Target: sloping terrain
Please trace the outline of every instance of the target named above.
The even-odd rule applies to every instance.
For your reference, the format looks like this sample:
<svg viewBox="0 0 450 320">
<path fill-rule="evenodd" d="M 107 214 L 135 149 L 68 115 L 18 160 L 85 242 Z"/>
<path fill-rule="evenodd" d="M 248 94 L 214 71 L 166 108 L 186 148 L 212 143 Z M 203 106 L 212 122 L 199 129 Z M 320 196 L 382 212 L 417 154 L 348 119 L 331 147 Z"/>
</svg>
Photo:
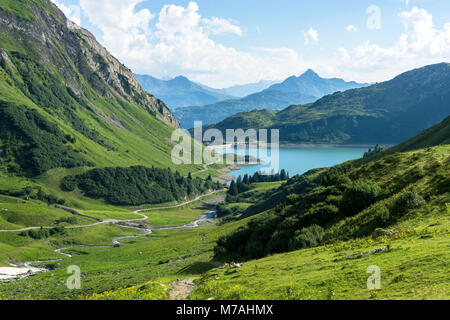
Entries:
<svg viewBox="0 0 450 320">
<path fill-rule="evenodd" d="M 178 122 L 163 103 L 145 92 L 129 70 L 107 52 L 90 33 L 69 21 L 50 1 L 44 0 L 5 1 L 0 1 L 0 21 L 2 32 L 0 36 L 0 126 L 2 130 L 0 134 L 0 166 L 3 172 L 24 174 L 30 176 L 41 174 L 50 169 L 62 167 L 71 168 L 80 166 L 131 165 L 136 164 L 166 167 L 170 165 L 170 136 L 173 129 L 178 127 Z"/>
<path fill-rule="evenodd" d="M 130 70 L 122 64 L 97 42 L 93 35 L 68 20 L 60 10 L 48 0 L 22 0 L 18 1 L 2 0 L 0 4 L 0 126 L 0 194 L 21 199 L 15 211 L 19 215 L 26 214 L 29 209 L 25 201 L 32 199 L 43 204 L 75 206 L 79 209 L 114 210 L 100 200 L 88 199 L 81 189 L 62 190 L 61 181 L 67 176 L 76 176 L 95 169 L 114 168 L 121 172 L 127 172 L 127 168 L 132 166 L 155 167 L 162 171 L 159 188 L 153 182 L 145 181 L 161 192 L 169 185 L 164 178 L 174 177 L 180 183 L 188 173 L 205 169 L 200 165 L 185 165 L 177 166 L 172 162 L 171 153 L 174 145 L 171 141 L 172 132 L 179 127 L 178 122 L 163 102 L 144 91 Z M 204 185 L 204 180 L 192 179 L 187 184 Z M 186 195 L 191 195 L 200 189 L 188 187 Z M 205 177 L 214 173 L 211 168 Z M 142 186 L 143 181 L 132 180 Z"/>
<path fill-rule="evenodd" d="M 238 220 L 245 218 L 248 223 L 230 234 L 219 239 L 215 251 L 215 259 L 223 259 L 227 261 L 245 261 L 240 264 L 233 263 L 206 273 L 196 282 L 197 287 L 191 295 L 192 299 L 280 299 L 284 300 L 383 299 L 448 299 L 450 279 L 446 271 L 449 267 L 450 223 L 450 165 L 449 124 L 448 119 L 405 142 L 387 151 L 368 156 L 363 160 L 350 161 L 332 168 L 312 170 L 304 175 L 294 177 L 269 195 L 254 189 L 232 197 L 228 196 L 228 207 L 235 207 L 233 214 Z M 380 270 L 380 288 L 367 287 L 375 270 Z"/>
<path fill-rule="evenodd" d="M 292 106 L 279 112 L 267 111 L 254 111 L 235 115 L 215 125 L 206 127 L 222 130 L 237 128 L 250 129 L 279 129 L 281 142 L 285 143 L 306 144 L 313 143 L 350 144 L 395 144 L 410 138 L 427 128 L 445 119 L 450 113 L 450 65 L 446 63 L 441 63 L 406 72 L 389 81 L 362 88 L 339 92 L 326 96 L 312 104 Z"/>
<path fill-rule="evenodd" d="M 340 241 L 369 236 L 379 228 L 386 228 L 412 216 L 410 212 L 426 206 L 430 209 L 444 206 L 449 199 L 450 185 L 450 153 L 448 144 L 442 145 L 443 137 L 446 141 L 449 137 L 441 134 L 449 129 L 449 121 L 445 121 L 425 131 L 416 137 L 387 151 L 368 156 L 363 160 L 353 160 L 328 169 L 317 169 L 291 179 L 268 197 L 264 197 L 257 203 L 244 209 L 240 218 L 261 213 L 256 219 L 251 221 L 246 227 L 219 241 L 216 253 L 220 256 L 235 258 L 257 258 L 270 254 L 296 250 L 336 241 Z M 244 202 L 247 194 L 228 196 L 228 202 L 233 203 Z M 416 141 L 429 141 L 417 148 Z"/>
</svg>

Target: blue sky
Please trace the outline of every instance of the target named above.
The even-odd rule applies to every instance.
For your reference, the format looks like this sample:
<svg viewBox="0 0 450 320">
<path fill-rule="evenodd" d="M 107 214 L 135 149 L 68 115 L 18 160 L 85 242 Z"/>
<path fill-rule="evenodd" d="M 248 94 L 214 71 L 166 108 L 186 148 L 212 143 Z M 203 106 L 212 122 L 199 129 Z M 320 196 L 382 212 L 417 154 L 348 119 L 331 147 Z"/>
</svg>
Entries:
<svg viewBox="0 0 450 320">
<path fill-rule="evenodd" d="M 320 75 L 364 82 L 385 81 L 404 71 L 428 64 L 445 61 L 450 62 L 450 1 L 438 0 L 344 0 L 340 1 L 322 0 L 307 1 L 295 0 L 198 0 L 194 1 L 130 0 L 53 0 L 70 18 L 90 30 L 107 49 L 135 72 L 148 74 L 162 78 L 169 78 L 181 75 L 214 87 L 222 87 L 264 80 L 281 80 L 293 74 L 297 75 L 309 68 L 316 70 Z"/>
</svg>

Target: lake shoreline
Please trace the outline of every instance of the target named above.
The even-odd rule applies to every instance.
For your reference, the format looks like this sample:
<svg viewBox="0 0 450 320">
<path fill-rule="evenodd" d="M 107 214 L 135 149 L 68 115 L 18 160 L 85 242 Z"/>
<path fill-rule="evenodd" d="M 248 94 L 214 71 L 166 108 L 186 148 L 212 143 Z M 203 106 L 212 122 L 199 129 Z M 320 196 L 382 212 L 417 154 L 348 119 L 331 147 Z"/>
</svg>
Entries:
<svg viewBox="0 0 450 320">
<path fill-rule="evenodd" d="M 340 145 L 336 146 L 328 145 L 302 145 L 302 148 L 297 145 L 282 145 L 276 152 L 277 159 L 272 159 L 272 151 L 276 149 L 267 148 L 268 152 L 267 156 L 269 157 L 267 161 L 270 165 L 257 164 L 253 165 L 249 164 L 245 165 L 239 164 L 228 169 L 228 174 L 236 178 L 240 175 L 243 176 L 246 174 L 252 175 L 256 172 L 262 170 L 270 170 L 273 168 L 275 172 L 283 169 L 287 171 L 291 177 L 298 174 L 302 174 L 314 168 L 320 168 L 331 167 L 347 161 L 362 158 L 367 151 L 375 146 L 347 145 Z M 246 152 L 251 152 L 251 150 L 247 149 Z"/>
<path fill-rule="evenodd" d="M 280 148 L 339 148 L 374 148 L 377 144 L 305 144 L 285 143 L 281 143 L 277 146 Z M 262 143 L 258 145 L 256 144 L 240 144 L 234 143 L 236 144 L 230 144 L 215 146 L 209 146 L 207 147 L 216 150 L 222 150 L 236 147 L 245 145 L 247 147 L 251 146 L 268 147 L 272 147 L 272 144 L 266 143 Z M 394 146 L 395 144 L 392 143 L 388 144 L 379 144 L 378 145 L 389 148 Z"/>
</svg>

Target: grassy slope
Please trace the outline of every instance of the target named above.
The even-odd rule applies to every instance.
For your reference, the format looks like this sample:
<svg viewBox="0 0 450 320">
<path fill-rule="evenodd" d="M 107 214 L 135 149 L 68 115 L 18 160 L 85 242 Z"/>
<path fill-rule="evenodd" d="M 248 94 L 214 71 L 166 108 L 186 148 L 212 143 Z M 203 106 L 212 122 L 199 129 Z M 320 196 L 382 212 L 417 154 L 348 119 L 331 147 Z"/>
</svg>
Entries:
<svg viewBox="0 0 450 320">
<path fill-rule="evenodd" d="M 414 183 L 414 190 L 420 194 L 434 194 L 425 206 L 409 212 L 388 229 L 399 233 L 392 238 L 382 237 L 374 240 L 370 237 L 334 242 L 315 248 L 274 255 L 265 258 L 247 262 L 239 269 L 228 268 L 212 271 L 203 276 L 193 294 L 194 299 L 207 299 L 212 297 L 219 299 L 449 299 L 450 277 L 446 271 L 449 267 L 450 255 L 450 200 L 449 193 L 436 190 L 437 176 L 448 177 L 450 146 L 446 145 L 402 154 L 395 154 L 354 169 L 350 174 L 353 179 L 370 178 L 387 188 L 405 184 L 412 170 L 424 170 L 425 176 Z M 382 273 L 382 290 L 374 292 L 367 289 L 366 281 L 369 276 L 365 270 L 372 265 L 380 266 Z M 353 218 L 347 218 L 336 224 L 329 232 L 334 232 L 345 229 L 364 220 L 370 212 L 370 208 Z M 381 253 L 365 255 L 354 259 L 342 259 L 351 255 L 365 253 L 379 248 L 389 249 Z"/>
<path fill-rule="evenodd" d="M 403 232 L 394 238 L 360 239 L 309 249 L 271 256 L 263 259 L 247 262 L 239 269 L 226 268 L 208 272 L 198 283 L 198 287 L 193 294 L 194 299 L 278 299 L 298 300 L 337 299 L 448 299 L 450 290 L 450 278 L 448 274 L 450 255 L 448 248 L 450 244 L 450 203 L 446 208 L 442 206 L 435 208 L 431 211 L 425 210 L 416 213 L 414 219 L 402 222 L 392 228 Z M 370 274 L 366 273 L 368 267 L 373 265 L 380 267 L 382 288 L 378 291 L 367 290 L 366 282 Z M 382 253 L 366 255 L 358 259 L 338 260 L 348 256 L 386 247 L 391 249 Z"/>
<path fill-rule="evenodd" d="M 438 145 L 446 145 L 450 144 L 450 117 L 447 117 L 444 121 L 422 132 L 416 136 L 410 139 L 384 151 L 362 160 L 356 161 L 356 163 L 365 163 L 369 161 L 374 161 L 383 157 L 399 152 L 404 152 L 422 149 L 427 148 Z"/>
<path fill-rule="evenodd" d="M 393 238 L 382 237 L 376 240 L 366 238 L 334 243 L 316 248 L 275 255 L 245 263 L 239 269 L 227 268 L 210 270 L 211 266 L 205 263 L 213 257 L 212 250 L 218 238 L 246 224 L 250 219 L 242 220 L 223 225 L 190 230 L 158 231 L 148 237 L 134 240 L 120 248 L 90 248 L 78 247 L 68 251 L 77 255 L 72 259 L 64 258 L 59 269 L 27 279 L 0 286 L 0 297 L 13 298 L 80 298 L 112 290 L 111 295 L 120 298 L 138 298 L 167 299 L 168 295 L 150 295 L 150 289 L 143 291 L 141 296 L 132 295 L 119 289 L 132 285 L 159 282 L 167 284 L 177 278 L 200 277 L 197 288 L 192 295 L 193 299 L 378 299 L 401 299 L 448 298 L 449 278 L 447 274 L 449 257 L 449 247 L 450 207 L 448 193 L 435 198 L 425 206 L 409 213 L 389 229 L 401 232 Z M 387 158 L 386 165 L 381 165 L 380 161 L 355 169 L 358 175 L 373 175 L 384 181 L 390 181 L 394 167 L 397 174 L 409 170 L 413 160 L 418 165 L 427 165 L 437 160 L 442 165 L 448 157 L 450 146 L 441 146 L 426 150 L 414 151 L 395 158 L 397 165 L 392 167 L 393 156 Z M 61 258 L 48 250 L 50 244 L 60 248 L 68 239 L 62 238 L 36 242 L 22 243 L 17 235 L 9 234 L 1 240 L 2 249 L 23 261 L 27 260 Z M 119 231 L 93 229 L 72 230 L 69 239 L 79 244 L 107 244 Z M 72 264 L 79 265 L 86 274 L 82 281 L 82 290 L 70 291 L 63 285 L 67 277 L 64 267 Z M 380 266 L 382 273 L 382 290 L 373 292 L 366 289 L 366 281 L 369 275 L 365 271 L 370 264 Z M 254 201 L 264 196 L 266 191 L 273 191 L 279 184 L 257 184 L 257 188 L 249 192 Z M 361 253 L 380 248 L 390 248 L 382 253 L 366 255 L 358 259 L 342 259 L 356 253 Z M 418 192 L 428 187 L 429 183 L 417 183 Z M 189 213 L 197 204 L 186 206 Z M 90 298 L 99 299 L 106 298 L 101 295 Z M 170 214 L 172 210 L 158 212 Z"/>
<path fill-rule="evenodd" d="M 57 219 L 72 217 L 70 213 L 53 207 L 35 200 L 26 201 L 12 197 L 0 196 L 0 230 L 15 230 L 30 227 L 51 226 L 64 225 L 69 235 L 52 237 L 46 240 L 33 241 L 29 238 L 19 236 L 20 232 L 0 232 L 0 245 L 2 249 L 0 256 L 0 265 L 7 265 L 9 261 L 23 262 L 29 260 L 44 260 L 61 257 L 48 250 L 71 245 L 111 245 L 113 238 L 124 235 L 136 234 L 140 232 L 126 228 L 120 228 L 114 225 L 104 225 L 90 226 L 95 222 L 91 219 L 77 216 L 77 226 L 87 226 L 83 228 L 70 228 L 74 226 L 66 223 L 57 223 Z M 178 226 L 187 224 L 200 218 L 205 212 L 210 210 L 210 203 L 215 203 L 217 198 L 221 198 L 224 196 L 219 193 L 202 197 L 198 200 L 174 209 L 159 209 L 142 213 L 149 217 L 148 221 L 153 227 L 166 226 Z M 109 209 L 85 210 L 79 210 L 84 214 L 102 219 L 135 220 L 143 217 L 132 212 L 137 208 L 125 207 L 115 207 L 109 206 Z"/>
<path fill-rule="evenodd" d="M 56 222 L 58 219 L 72 217 L 73 215 L 65 211 L 49 206 L 38 201 L 26 201 L 17 199 L 12 197 L 0 196 L 0 230 L 13 230 L 30 227 L 43 226 L 57 226 Z M 92 221 L 81 217 L 77 217 L 78 224 L 87 224 L 92 223 Z"/>
<path fill-rule="evenodd" d="M 190 172 L 195 172 L 203 169 L 202 165 L 174 165 L 171 159 L 171 153 L 173 146 L 170 140 L 173 129 L 157 118 L 152 115 L 143 107 L 126 101 L 120 97 L 109 98 L 101 95 L 89 85 L 68 55 L 63 47 L 56 43 L 61 64 L 68 68 L 72 69 L 79 79 L 82 90 L 81 95 L 91 110 L 77 101 L 70 100 L 77 116 L 90 128 L 95 130 L 112 148 L 105 147 L 76 130 L 58 113 L 50 113 L 46 106 L 32 101 L 20 87 L 24 82 L 16 67 L 0 67 L 0 101 L 15 103 L 38 111 L 44 118 L 57 125 L 60 130 L 76 139 L 76 142 L 67 144 L 79 151 L 82 156 L 96 167 L 120 166 L 125 167 L 136 165 L 152 166 L 177 170 L 182 174 L 186 175 Z M 76 207 L 82 210 L 98 211 L 100 217 L 115 217 L 128 218 L 128 210 L 121 208 L 117 208 L 96 200 L 88 199 L 78 192 L 70 193 L 61 191 L 59 183 L 64 176 L 81 173 L 90 169 L 86 167 L 71 169 L 53 169 L 39 176 L 31 178 L 23 178 L 7 172 L 6 164 L 0 161 L 0 192 L 23 190 L 25 186 L 40 187 L 44 192 L 66 200 L 68 206 Z M 25 41 L 18 41 L 3 33 L 0 36 L 0 45 L 11 58 L 11 52 L 18 52 L 26 55 L 39 62 L 62 84 L 66 84 L 66 79 L 54 66 L 45 64 L 46 59 L 40 60 L 39 54 L 27 46 L 29 42 Z M 53 16 L 58 22 L 62 24 L 53 12 L 49 2 L 38 0 L 24 0 L 20 2 L 7 0 L 1 0 L 0 9 L 8 11 L 17 17 L 31 21 L 35 19 L 28 4 L 36 6 Z M 18 204 L 17 212 L 21 214 L 28 214 L 29 208 L 25 205 Z M 206 174 L 216 176 L 220 175 L 215 169 L 209 169 Z M 120 119 L 120 127 L 105 119 Z M 36 74 L 37 79 L 45 85 L 46 79 L 40 78 L 40 74 Z M 36 225 L 44 224 L 45 220 L 36 219 Z M 0 150 L 3 145 L 0 140 Z"/>
<path fill-rule="evenodd" d="M 60 263 L 60 268 L 48 273 L 42 274 L 26 279 L 0 285 L 0 297 L 11 299 L 31 298 L 36 299 L 54 299 L 77 298 L 138 284 L 143 284 L 149 281 L 156 281 L 163 280 L 169 282 L 174 279 L 195 276 L 212 267 L 206 263 L 212 259 L 212 249 L 218 237 L 231 231 L 244 224 L 245 220 L 222 227 L 212 226 L 198 229 L 157 231 L 152 235 L 145 238 L 137 239 L 119 248 L 91 248 L 81 247 L 66 251 L 77 254 L 74 258 L 64 258 Z M 65 268 L 70 265 L 78 265 L 86 275 L 82 280 L 82 289 L 71 291 L 66 288 L 65 283 L 67 276 Z M 45 243 L 35 243 L 33 250 L 31 248 L 21 254 L 20 258 L 27 260 L 59 258 L 62 257 L 49 252 Z M 91 229 L 89 237 L 82 230 L 77 236 L 83 244 L 91 242 L 93 234 L 102 230 Z M 8 245 L 1 244 L 1 246 L 8 248 Z M 106 242 L 110 235 L 104 237 Z M 16 243 L 16 238 L 11 242 Z"/>
<path fill-rule="evenodd" d="M 139 107 L 122 101 L 123 106 L 114 101 L 103 98 L 94 93 L 96 106 L 103 107 L 107 106 L 111 113 L 120 118 L 126 129 L 120 129 L 104 121 L 100 121 L 97 116 L 79 109 L 79 115 L 90 123 L 100 134 L 108 139 L 115 146 L 116 150 L 109 150 L 89 139 L 53 115 L 48 114 L 44 109 L 36 105 L 22 94 L 20 90 L 6 81 L 2 76 L 7 77 L 6 72 L 0 68 L 0 96 L 2 100 L 14 102 L 36 109 L 47 119 L 56 124 L 66 133 L 75 137 L 77 141 L 73 146 L 84 153 L 84 157 L 98 167 L 115 166 L 130 166 L 134 165 L 155 166 L 164 168 L 169 167 L 175 168 L 170 157 L 172 146 L 170 138 L 173 129 L 149 115 L 146 111 Z M 185 173 L 189 171 L 189 167 L 176 167 L 179 171 Z"/>
</svg>

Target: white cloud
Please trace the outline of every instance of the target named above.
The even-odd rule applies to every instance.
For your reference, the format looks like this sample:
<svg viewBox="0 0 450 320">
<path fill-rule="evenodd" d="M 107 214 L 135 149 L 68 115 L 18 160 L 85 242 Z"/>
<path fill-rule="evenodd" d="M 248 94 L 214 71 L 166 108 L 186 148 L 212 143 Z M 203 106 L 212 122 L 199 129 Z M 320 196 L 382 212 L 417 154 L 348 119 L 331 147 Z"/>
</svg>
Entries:
<svg viewBox="0 0 450 320">
<path fill-rule="evenodd" d="M 404 31 L 393 45 L 385 47 L 369 41 L 364 42 L 352 48 L 338 47 L 330 57 L 305 61 L 299 52 L 291 48 L 257 48 L 241 50 L 221 44 L 218 35 L 227 34 L 234 36 L 245 36 L 242 28 L 236 23 L 222 17 L 201 17 L 197 3 L 192 1 L 185 6 L 171 4 L 165 6 L 158 12 L 151 12 L 147 9 L 136 9 L 137 5 L 148 0 L 79 0 L 81 11 L 87 19 L 103 33 L 101 41 L 110 52 L 137 73 L 143 73 L 162 78 L 170 78 L 181 74 L 210 86 L 221 87 L 258 81 L 262 79 L 282 79 L 291 75 L 300 73 L 309 68 L 313 68 L 322 75 L 366 82 L 382 81 L 416 67 L 449 60 L 450 54 L 450 22 L 438 27 L 434 25 L 432 15 L 425 10 L 415 7 L 410 10 L 399 13 L 398 17 L 404 26 Z M 315 44 L 319 42 L 319 32 L 311 27 L 304 34 L 306 44 Z M 54 0 L 67 15 L 71 11 L 60 3 L 64 0 Z"/>
<path fill-rule="evenodd" d="M 348 25 L 346 28 L 347 31 L 350 32 L 356 32 L 358 29 L 353 25 Z"/>
<path fill-rule="evenodd" d="M 79 25 L 81 24 L 81 12 L 80 7 L 75 5 L 67 6 L 62 3 L 59 2 L 59 0 L 52 0 L 53 3 L 58 6 L 59 9 L 65 14 L 67 18 Z"/>
<path fill-rule="evenodd" d="M 172 77 L 182 74 L 195 81 L 201 82 L 211 86 L 221 87 L 258 81 L 262 79 L 281 79 L 295 73 L 301 72 L 306 66 L 301 57 L 295 50 L 287 48 L 257 48 L 248 52 L 225 46 L 212 39 L 211 35 L 229 34 L 241 37 L 244 33 L 241 27 L 227 19 L 216 17 L 202 17 L 199 12 L 199 8 L 196 2 L 191 1 L 186 7 L 172 4 L 166 5 L 157 13 L 152 13 L 146 9 L 136 10 L 136 6 L 147 0 L 95 0 L 79 0 L 81 8 L 91 24 L 99 28 L 103 33 L 102 41 L 106 48 L 135 72 L 148 74 L 162 78 Z"/>
<path fill-rule="evenodd" d="M 414 7 L 409 11 L 400 12 L 398 16 L 404 26 L 404 31 L 394 45 L 390 47 L 382 47 L 368 41 L 362 43 L 351 49 L 343 48 L 337 48 L 333 61 L 328 61 L 327 65 L 322 65 L 324 70 L 328 73 L 333 74 L 345 74 L 346 78 L 362 81 L 381 81 L 405 71 L 418 67 L 430 64 L 448 61 L 450 56 L 450 23 L 445 23 L 442 29 L 436 28 L 433 22 L 433 17 L 424 9 Z"/>
<path fill-rule="evenodd" d="M 312 27 L 306 32 L 304 32 L 304 36 L 305 44 L 308 45 L 311 43 L 314 44 L 318 43 L 319 39 L 318 31 L 312 28 Z"/>
<path fill-rule="evenodd" d="M 80 6 L 84 13 L 92 24 L 100 28 L 103 33 L 103 41 L 109 50 L 120 58 L 124 57 L 128 54 L 132 56 L 135 55 L 135 50 L 141 50 L 146 47 L 148 37 L 151 36 L 150 26 L 150 22 L 155 16 L 147 9 L 143 9 L 139 11 L 135 11 L 135 6 L 145 0 L 98 0 L 94 1 L 90 0 L 80 0 Z"/>
<path fill-rule="evenodd" d="M 240 26 L 234 24 L 228 20 L 220 18 L 214 17 L 210 19 L 206 18 L 202 20 L 206 27 L 206 29 L 209 33 L 217 35 L 218 34 L 228 33 L 232 34 L 239 35 L 239 36 L 243 34 L 243 32 Z"/>
</svg>

